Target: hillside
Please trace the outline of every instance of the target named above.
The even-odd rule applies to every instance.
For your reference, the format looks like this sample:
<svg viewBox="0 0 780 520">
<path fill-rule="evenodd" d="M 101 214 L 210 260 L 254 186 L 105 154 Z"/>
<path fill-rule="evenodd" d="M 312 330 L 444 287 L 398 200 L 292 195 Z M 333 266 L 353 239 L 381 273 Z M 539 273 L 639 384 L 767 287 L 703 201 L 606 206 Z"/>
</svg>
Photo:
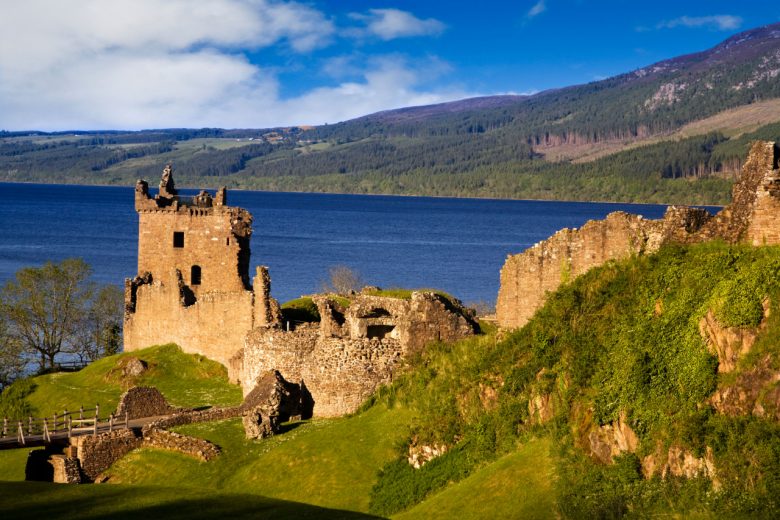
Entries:
<svg viewBox="0 0 780 520">
<path fill-rule="evenodd" d="M 555 292 L 525 327 L 509 334 L 487 334 L 451 345 L 433 345 L 351 417 L 290 423 L 280 436 L 258 441 L 245 440 L 239 419 L 181 427 L 176 431 L 212 440 L 224 449 L 211 463 L 148 448 L 133 452 L 109 469 L 110 481 L 119 485 L 43 488 L 39 491 L 47 501 L 92 500 L 122 492 L 134 510 L 155 512 L 179 496 L 194 518 L 225 509 L 232 495 L 253 496 L 258 504 L 280 500 L 337 510 L 416 518 L 442 517 L 491 518 L 503 511 L 528 518 L 558 514 L 566 518 L 677 515 L 774 517 L 778 512 L 780 461 L 780 310 L 780 250 L 709 243 L 690 247 L 670 246 L 651 256 L 633 258 L 594 269 Z M 214 391 L 203 385 L 229 385 L 167 370 L 158 370 L 155 381 L 173 401 L 210 404 Z M 77 386 L 77 380 L 98 390 L 120 359 L 114 356 L 80 374 L 38 378 L 28 402 L 37 402 L 36 393 Z M 37 507 L 32 485 L 2 483 L 1 514 L 17 516 L 20 507 Z M 24 459 L 18 451 L 0 453 L 1 478 L 18 480 Z M 408 463 L 410 444 L 418 455 L 426 445 L 444 453 L 415 470 Z M 166 348 L 137 353 L 142 359 L 177 355 L 187 367 L 203 362 Z M 194 488 L 203 490 L 202 515 L 186 504 Z M 121 503 L 95 501 L 105 511 L 122 512 Z M 154 494 L 140 496 L 150 486 L 164 486 Z M 238 516 L 248 516 L 234 503 Z"/>
<path fill-rule="evenodd" d="M 523 96 L 491 96 L 435 105 L 391 110 L 332 125 L 252 130 L 175 129 L 134 132 L 0 133 L 0 180 L 131 185 L 137 177 L 155 178 L 164 164 L 172 161 L 183 184 L 194 187 L 226 184 L 239 188 L 271 190 L 394 194 L 720 204 L 727 201 L 729 190 L 722 178 L 733 176 L 745 151 L 744 137 L 754 131 L 773 139 L 780 137 L 775 123 L 780 122 L 780 23 L 741 32 L 709 50 L 663 61 L 609 79 Z M 720 144 L 738 141 L 739 145 L 722 146 L 713 158 L 693 164 L 676 146 L 677 140 L 694 139 L 705 149 L 711 133 L 717 133 Z M 643 155 L 646 145 L 663 150 L 664 161 L 638 165 L 621 154 L 630 148 Z M 569 190 L 568 179 L 573 179 L 577 189 Z"/>
</svg>

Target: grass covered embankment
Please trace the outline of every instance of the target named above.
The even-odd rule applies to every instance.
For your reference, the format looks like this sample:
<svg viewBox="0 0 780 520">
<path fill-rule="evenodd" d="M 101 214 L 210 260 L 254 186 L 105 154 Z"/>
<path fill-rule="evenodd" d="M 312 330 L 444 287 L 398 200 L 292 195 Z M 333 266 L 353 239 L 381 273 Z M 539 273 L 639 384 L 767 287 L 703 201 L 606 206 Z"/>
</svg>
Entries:
<svg viewBox="0 0 780 520">
<path fill-rule="evenodd" d="M 698 322 L 710 309 L 723 326 L 752 328 L 762 320 L 764 298 L 772 301 L 772 314 L 749 355 L 740 360 L 736 375 L 750 369 L 761 357 L 769 355 L 776 370 L 780 365 L 780 348 L 777 303 L 780 297 L 780 248 L 752 248 L 713 243 L 690 247 L 666 247 L 655 255 L 604 265 L 560 288 L 526 326 L 500 340 L 490 337 L 476 338 L 448 347 L 431 348 L 415 362 L 415 367 L 379 395 L 377 402 L 394 403 L 416 410 L 419 420 L 411 430 L 418 444 L 446 444 L 450 451 L 415 471 L 405 463 L 403 451 L 385 467 L 372 493 L 372 512 L 385 515 L 404 510 L 484 468 L 528 442 L 529 436 L 548 436 L 552 441 L 557 478 L 554 488 L 556 507 L 563 516 L 575 518 L 698 511 L 709 514 L 770 514 L 780 508 L 780 428 L 776 422 L 752 416 L 728 417 L 716 413 L 707 401 L 717 387 L 735 381 L 736 374 L 717 375 L 717 358 L 707 350 Z M 711 448 L 718 477 L 718 491 L 708 479 L 643 479 L 641 461 L 648 456 L 665 453 L 670 446 L 679 446 L 698 458 Z M 589 457 L 589 434 L 618 420 L 622 414 L 639 439 L 636 452 L 619 455 L 611 466 Z M 551 418 L 540 425 L 540 402 Z"/>
</svg>

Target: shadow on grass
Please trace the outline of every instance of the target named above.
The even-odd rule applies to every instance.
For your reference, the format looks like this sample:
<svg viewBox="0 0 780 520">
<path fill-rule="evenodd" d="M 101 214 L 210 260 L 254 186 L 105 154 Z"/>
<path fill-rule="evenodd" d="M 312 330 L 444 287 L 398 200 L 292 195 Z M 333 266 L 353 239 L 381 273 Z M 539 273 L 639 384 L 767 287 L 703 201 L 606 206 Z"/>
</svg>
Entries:
<svg viewBox="0 0 780 520">
<path fill-rule="evenodd" d="M 249 519 L 273 518 L 278 519 L 319 518 L 326 519 L 375 519 L 380 517 L 354 512 L 327 508 L 247 494 L 230 494 L 206 489 L 111 485 L 64 485 L 30 482 L 0 482 L 0 518 L 27 519 L 131 519 L 158 518 L 192 520 L 212 518 Z"/>
</svg>

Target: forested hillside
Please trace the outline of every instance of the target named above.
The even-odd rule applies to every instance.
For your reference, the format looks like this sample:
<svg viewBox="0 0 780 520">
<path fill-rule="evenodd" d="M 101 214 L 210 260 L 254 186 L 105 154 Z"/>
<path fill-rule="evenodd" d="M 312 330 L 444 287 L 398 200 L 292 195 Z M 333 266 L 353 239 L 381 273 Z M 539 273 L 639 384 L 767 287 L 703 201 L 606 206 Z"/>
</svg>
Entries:
<svg viewBox="0 0 780 520">
<path fill-rule="evenodd" d="M 744 111 L 744 118 L 717 118 L 720 113 L 780 99 L 780 23 L 743 32 L 706 51 L 664 61 L 606 80 L 523 96 L 496 96 L 383 112 L 332 125 L 254 130 L 177 129 L 134 132 L 0 133 L 0 180 L 13 181 L 131 184 L 138 177 L 155 178 L 165 163 L 173 162 L 179 180 L 192 187 L 228 184 L 234 187 L 274 190 L 333 192 L 690 203 L 724 203 L 729 197 L 728 183 L 721 178 L 735 175 L 751 138 L 778 139 L 780 110 Z M 577 162 L 577 147 L 601 146 L 597 161 Z M 700 134 L 678 133 L 709 117 L 714 120 Z M 574 152 L 556 153 L 556 149 L 576 147 Z"/>
</svg>

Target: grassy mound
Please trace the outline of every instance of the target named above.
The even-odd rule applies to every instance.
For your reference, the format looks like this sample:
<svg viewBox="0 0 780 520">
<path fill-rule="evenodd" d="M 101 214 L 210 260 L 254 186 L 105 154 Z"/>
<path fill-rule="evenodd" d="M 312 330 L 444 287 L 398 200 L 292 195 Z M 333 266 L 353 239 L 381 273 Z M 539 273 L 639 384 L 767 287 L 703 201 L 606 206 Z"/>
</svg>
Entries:
<svg viewBox="0 0 780 520">
<path fill-rule="evenodd" d="M 159 389 L 174 406 L 193 407 L 207 405 L 218 406 L 239 404 L 242 399 L 241 388 L 228 382 L 226 369 L 220 364 L 199 355 L 184 354 L 177 345 L 168 344 L 102 358 L 78 372 L 70 373 L 63 372 L 44 375 L 17 382 L 0 396 L 0 410 L 19 408 L 19 398 L 26 402 L 28 412 L 37 417 L 47 416 L 67 410 L 78 410 L 80 406 L 91 409 L 98 403 L 101 408 L 101 416 L 114 410 L 123 391 L 132 386 L 153 386 Z M 122 372 L 123 361 L 130 357 L 136 357 L 147 363 L 148 369 L 138 377 L 123 377 Z M 24 392 L 16 392 L 13 387 L 24 388 Z"/>
</svg>

